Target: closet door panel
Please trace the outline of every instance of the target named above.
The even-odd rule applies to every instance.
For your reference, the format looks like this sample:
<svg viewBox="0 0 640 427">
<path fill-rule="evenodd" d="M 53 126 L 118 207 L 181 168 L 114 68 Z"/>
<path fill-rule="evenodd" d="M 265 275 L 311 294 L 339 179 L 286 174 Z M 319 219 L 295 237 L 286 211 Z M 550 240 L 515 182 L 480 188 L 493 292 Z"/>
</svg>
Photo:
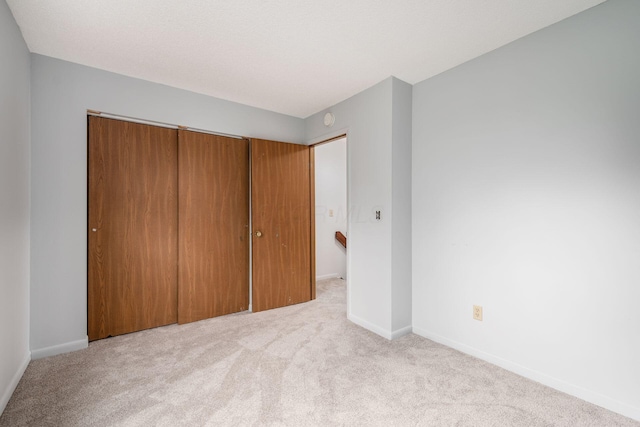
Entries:
<svg viewBox="0 0 640 427">
<path fill-rule="evenodd" d="M 249 152 L 248 141 L 232 138 L 179 130 L 179 238 L 178 323 L 186 323 L 249 309 Z"/>
<path fill-rule="evenodd" d="M 252 200 L 253 254 L 253 278 L 252 307 L 254 312 L 309 301 L 312 296 L 311 263 L 311 247 L 313 243 L 311 232 L 310 148 L 306 146 L 263 140 L 251 140 L 252 162 L 252 184 L 251 196 Z"/>
<path fill-rule="evenodd" d="M 158 127 L 89 116 L 89 153 L 88 286 L 88 336 L 93 340 L 173 323 L 177 320 L 177 131 Z"/>
</svg>

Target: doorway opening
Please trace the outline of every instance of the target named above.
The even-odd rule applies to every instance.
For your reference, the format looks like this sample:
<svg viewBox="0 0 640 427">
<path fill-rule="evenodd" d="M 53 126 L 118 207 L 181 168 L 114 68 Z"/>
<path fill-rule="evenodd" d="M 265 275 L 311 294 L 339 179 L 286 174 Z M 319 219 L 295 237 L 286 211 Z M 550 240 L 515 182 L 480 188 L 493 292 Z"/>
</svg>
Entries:
<svg viewBox="0 0 640 427">
<path fill-rule="evenodd" d="M 314 145 L 315 171 L 315 214 L 316 258 L 316 281 L 336 279 L 346 281 L 347 276 L 348 212 L 347 181 L 347 136 L 342 136 Z"/>
</svg>

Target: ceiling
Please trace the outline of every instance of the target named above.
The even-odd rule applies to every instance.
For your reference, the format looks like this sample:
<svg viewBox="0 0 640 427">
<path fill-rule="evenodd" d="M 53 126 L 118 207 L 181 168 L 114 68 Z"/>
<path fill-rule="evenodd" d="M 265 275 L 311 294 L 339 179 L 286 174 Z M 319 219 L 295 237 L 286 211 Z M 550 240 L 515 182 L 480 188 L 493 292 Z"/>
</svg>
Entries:
<svg viewBox="0 0 640 427">
<path fill-rule="evenodd" d="M 69 61 L 302 118 L 331 106 L 393 75 L 409 83 L 414 84 L 600 3 L 605 0 L 261 0 L 7 0 L 31 52 Z"/>
</svg>

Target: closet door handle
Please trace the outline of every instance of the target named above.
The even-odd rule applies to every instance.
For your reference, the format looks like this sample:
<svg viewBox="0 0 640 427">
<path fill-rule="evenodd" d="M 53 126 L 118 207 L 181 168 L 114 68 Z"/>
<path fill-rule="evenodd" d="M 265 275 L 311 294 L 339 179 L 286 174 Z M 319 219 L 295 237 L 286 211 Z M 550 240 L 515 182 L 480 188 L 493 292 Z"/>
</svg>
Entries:
<svg viewBox="0 0 640 427">
<path fill-rule="evenodd" d="M 255 237 L 260 237 L 262 236 L 262 232 L 260 231 L 256 231 L 255 235 L 257 236 Z"/>
</svg>

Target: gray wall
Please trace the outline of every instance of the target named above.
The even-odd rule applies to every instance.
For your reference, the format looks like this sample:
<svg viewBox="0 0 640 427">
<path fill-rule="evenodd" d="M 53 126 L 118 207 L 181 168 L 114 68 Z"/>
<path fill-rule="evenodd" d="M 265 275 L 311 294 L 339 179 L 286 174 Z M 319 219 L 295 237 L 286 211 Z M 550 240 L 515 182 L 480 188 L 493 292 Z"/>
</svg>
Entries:
<svg viewBox="0 0 640 427">
<path fill-rule="evenodd" d="M 123 76 L 39 55 L 32 55 L 32 146 L 31 273 L 31 349 L 35 358 L 85 347 L 87 338 L 86 312 L 87 162 L 87 142 L 86 113 L 87 109 L 233 134 L 292 142 L 302 142 L 304 138 L 304 121 L 299 119 L 149 82 Z"/>
<path fill-rule="evenodd" d="M 30 94 L 29 90 L 30 56 L 21 34 L 5 1 L 0 1 L 0 109 L 0 128 L 2 132 L 0 143 L 0 413 L 2 412 L 30 359 L 29 346 L 29 210 Z"/>
<path fill-rule="evenodd" d="M 328 109 L 306 118 L 306 141 L 311 143 L 342 134 L 347 132 L 348 186 L 348 202 L 349 206 L 347 264 L 347 313 L 350 320 L 387 338 L 392 338 L 410 331 L 410 324 L 394 330 L 393 312 L 396 308 L 392 303 L 394 285 L 393 276 L 392 238 L 397 238 L 396 244 L 403 248 L 403 255 L 410 259 L 410 243 L 401 240 L 407 236 L 393 236 L 392 219 L 396 208 L 401 212 L 401 203 L 411 203 L 400 196 L 394 203 L 392 187 L 394 171 L 394 134 L 393 130 L 394 114 L 403 115 L 411 111 L 404 108 L 394 110 L 394 98 L 401 104 L 410 100 L 405 84 L 394 78 L 390 78 Z M 409 158 L 398 149 L 395 167 L 410 170 Z M 328 111 L 334 112 L 336 119 L 333 128 L 326 128 L 323 123 L 323 115 Z M 375 221 L 375 210 L 381 210 L 381 221 Z M 410 313 L 410 301 L 406 301 L 403 310 Z M 399 144 L 407 143 L 403 139 Z"/>
<path fill-rule="evenodd" d="M 640 190 L 640 2 L 636 0 L 612 0 L 414 86 L 413 99 L 413 331 L 640 420 L 640 309 Z M 472 320 L 472 304 L 484 305 L 484 322 Z"/>
<path fill-rule="evenodd" d="M 392 109 L 392 246 L 392 327 L 393 331 L 405 330 L 410 331 L 412 323 L 412 295 L 411 266 L 412 262 L 411 251 L 411 169 L 412 129 L 412 86 L 398 79 L 393 79 Z"/>
</svg>

